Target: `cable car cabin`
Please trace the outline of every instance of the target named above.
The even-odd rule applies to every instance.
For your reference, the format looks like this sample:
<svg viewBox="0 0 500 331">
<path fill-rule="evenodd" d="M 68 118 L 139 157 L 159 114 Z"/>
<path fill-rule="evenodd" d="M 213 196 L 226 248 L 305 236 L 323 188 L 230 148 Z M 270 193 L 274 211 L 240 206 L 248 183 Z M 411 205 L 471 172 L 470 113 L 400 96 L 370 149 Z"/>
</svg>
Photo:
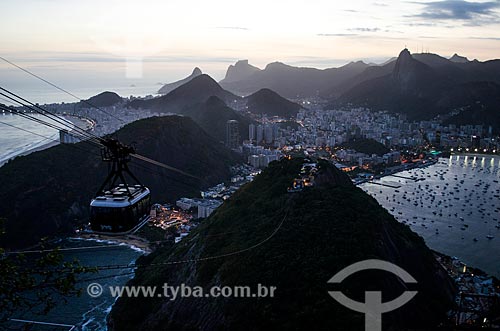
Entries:
<svg viewBox="0 0 500 331">
<path fill-rule="evenodd" d="M 90 224 L 92 231 L 99 232 L 120 233 L 129 232 L 148 218 L 150 211 L 150 190 L 142 185 L 128 186 L 128 190 L 126 185 L 120 184 L 119 186 L 96 197 L 91 201 L 90 208 Z M 128 191 L 132 195 L 130 198 Z"/>
</svg>

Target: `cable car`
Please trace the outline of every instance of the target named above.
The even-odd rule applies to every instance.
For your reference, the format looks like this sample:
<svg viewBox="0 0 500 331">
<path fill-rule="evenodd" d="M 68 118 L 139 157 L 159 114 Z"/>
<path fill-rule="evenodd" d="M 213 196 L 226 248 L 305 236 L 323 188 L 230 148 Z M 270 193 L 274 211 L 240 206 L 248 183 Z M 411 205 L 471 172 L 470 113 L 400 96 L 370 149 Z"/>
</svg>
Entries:
<svg viewBox="0 0 500 331">
<path fill-rule="evenodd" d="M 90 204 L 90 227 L 92 231 L 96 233 L 117 234 L 123 234 L 135 232 L 137 230 L 148 221 L 150 210 L 150 190 L 139 182 L 139 181 L 130 171 L 127 164 L 130 160 L 130 155 L 135 153 L 134 148 L 122 144 L 114 139 L 106 139 L 102 144 L 106 147 L 100 151 L 103 161 L 111 163 L 110 171 L 105 181 Z M 138 184 L 132 185 L 127 184 L 125 178 L 125 174 L 132 178 Z M 120 181 L 118 185 L 115 184 Z"/>
<path fill-rule="evenodd" d="M 125 187 L 124 183 L 92 199 L 90 206 L 91 210 L 90 215 L 91 230 L 95 232 L 106 232 L 117 233 L 132 232 L 146 222 L 149 217 L 150 207 L 150 189 L 137 185 Z M 132 196 L 128 196 L 128 190 Z"/>
</svg>

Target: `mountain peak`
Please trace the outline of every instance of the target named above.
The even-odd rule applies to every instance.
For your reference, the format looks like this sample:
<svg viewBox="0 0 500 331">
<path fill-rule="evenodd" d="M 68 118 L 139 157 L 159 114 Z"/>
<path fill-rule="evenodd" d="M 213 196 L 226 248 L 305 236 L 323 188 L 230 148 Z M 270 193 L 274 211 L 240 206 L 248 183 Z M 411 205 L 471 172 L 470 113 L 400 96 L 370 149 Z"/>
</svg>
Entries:
<svg viewBox="0 0 500 331">
<path fill-rule="evenodd" d="M 415 60 L 406 47 L 399 55 L 394 68 L 392 76 L 394 81 L 399 87 L 402 92 L 409 92 L 415 89 L 419 82 L 427 73 L 430 69 L 427 65 L 417 60 Z"/>
<path fill-rule="evenodd" d="M 195 67 L 191 75 L 192 76 L 197 76 L 202 75 L 202 72 L 200 68 L 199 67 Z"/>
<path fill-rule="evenodd" d="M 256 72 L 260 71 L 260 69 L 254 66 L 250 65 L 248 60 L 238 60 L 234 65 L 230 65 L 227 70 L 225 78 L 220 83 L 226 83 L 240 81 L 249 77 Z"/>
<path fill-rule="evenodd" d="M 299 105 L 288 100 L 284 98 L 274 91 L 267 88 L 263 88 L 253 94 L 246 97 L 248 110 L 255 114 L 266 114 L 272 116 L 278 116 L 286 118 L 294 117 L 297 113 L 302 107 Z"/>
<path fill-rule="evenodd" d="M 247 59 L 243 60 L 238 60 L 235 64 L 234 66 L 236 67 L 241 66 L 245 66 L 249 65 L 249 60 Z"/>
<path fill-rule="evenodd" d="M 290 66 L 278 61 L 274 61 L 276 62 L 269 63 L 265 68 L 265 70 L 280 69 L 285 68 L 289 68 Z"/>
<path fill-rule="evenodd" d="M 411 54 L 407 48 L 403 49 L 400 53 L 398 57 L 398 60 L 403 59 L 405 59 L 412 58 Z"/>
<path fill-rule="evenodd" d="M 157 92 L 160 94 L 167 94 L 170 92 L 174 90 L 178 87 L 190 81 L 194 78 L 203 74 L 200 68 L 199 67 L 195 67 L 191 75 L 185 78 L 172 83 L 166 84 Z"/>
<path fill-rule="evenodd" d="M 112 106 L 123 101 L 123 99 L 117 94 L 115 92 L 105 91 L 86 100 L 79 103 L 82 107 L 89 107 L 89 104 L 94 106 L 101 107 L 107 107 Z"/>
<path fill-rule="evenodd" d="M 207 74 L 201 74 L 191 79 L 191 80 L 169 93 L 167 96 L 173 94 L 177 94 L 181 96 L 190 95 L 196 95 L 196 93 L 202 95 L 212 96 L 224 91 L 220 85 L 210 76 Z"/>
<path fill-rule="evenodd" d="M 461 56 L 456 53 L 449 59 L 449 60 L 456 63 L 465 63 L 470 62 L 467 57 Z"/>
</svg>

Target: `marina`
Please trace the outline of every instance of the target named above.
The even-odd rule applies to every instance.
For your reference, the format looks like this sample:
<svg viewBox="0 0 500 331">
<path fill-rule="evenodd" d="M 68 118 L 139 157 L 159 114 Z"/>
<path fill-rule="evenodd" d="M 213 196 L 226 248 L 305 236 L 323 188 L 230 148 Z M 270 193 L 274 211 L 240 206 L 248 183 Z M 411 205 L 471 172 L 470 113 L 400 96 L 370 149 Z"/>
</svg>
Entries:
<svg viewBox="0 0 500 331">
<path fill-rule="evenodd" d="M 364 183 L 359 186 L 372 196 L 400 222 L 407 225 L 415 232 L 422 236 L 429 247 L 439 252 L 452 256 L 456 256 L 469 265 L 479 268 L 496 277 L 500 277 L 500 260 L 497 255 L 500 250 L 500 189 L 497 183 L 500 177 L 500 160 L 499 156 L 477 155 L 453 155 L 448 158 L 440 158 L 439 162 L 426 168 L 418 168 L 398 173 L 397 183 L 402 186 L 395 190 L 394 175 L 381 178 L 377 183 L 373 182 Z"/>
</svg>

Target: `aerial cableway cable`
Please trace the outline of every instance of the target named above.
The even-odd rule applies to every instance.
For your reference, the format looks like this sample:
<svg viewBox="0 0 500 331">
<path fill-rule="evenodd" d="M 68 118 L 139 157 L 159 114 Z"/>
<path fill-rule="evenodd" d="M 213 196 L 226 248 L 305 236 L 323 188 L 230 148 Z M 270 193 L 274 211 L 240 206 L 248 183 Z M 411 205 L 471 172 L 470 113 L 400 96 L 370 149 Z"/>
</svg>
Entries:
<svg viewBox="0 0 500 331">
<path fill-rule="evenodd" d="M 0 104 L 0 109 L 8 112 L 14 115 L 22 117 L 32 121 L 46 126 L 56 130 L 65 130 L 65 128 L 57 125 L 53 123 L 48 122 L 34 116 L 30 115 L 30 113 L 19 112 L 19 111 L 13 108 L 7 107 Z M 78 134 L 75 134 L 76 136 L 87 139 L 86 135 L 85 137 L 84 137 Z"/>
<path fill-rule="evenodd" d="M 89 266 L 83 266 L 86 268 L 92 269 L 96 271 L 105 271 L 129 269 L 133 269 L 154 267 L 178 265 L 189 263 L 193 263 L 204 262 L 238 255 L 255 249 L 261 246 L 273 238 L 281 229 L 289 214 L 289 210 L 285 210 L 285 214 L 279 223 L 267 237 L 255 244 L 248 247 L 226 253 L 198 258 L 180 260 L 176 260 L 161 262 L 140 264 L 142 263 L 133 263 L 121 265 L 111 265 Z M 77 283 L 85 282 L 116 277 L 131 275 L 135 275 L 135 270 L 125 273 L 108 275 L 78 280 Z M 61 272 L 65 272 L 68 270 L 63 268 L 61 269 L 56 269 L 53 271 Z M 33 288 L 38 288 L 48 286 L 51 284 L 42 284 Z"/>
<path fill-rule="evenodd" d="M 171 265 L 177 265 L 187 263 L 194 263 L 228 257 L 236 255 L 255 249 L 270 240 L 278 233 L 288 216 L 287 210 L 283 218 L 269 236 L 268 236 L 254 245 L 227 253 L 216 255 L 198 258 L 162 262 L 145 264 L 138 264 L 138 263 L 123 265 L 109 265 L 91 266 L 91 268 L 101 271 L 110 270 L 130 269 Z M 183 171 L 135 153 L 128 154 L 133 158 L 185 175 L 192 178 L 200 179 L 200 178 L 189 174 Z M 59 126 L 46 122 L 6 106 L 0 105 L 0 109 L 2 109 L 19 115 L 44 125 L 61 129 Z M 95 143 L 99 146 L 103 146 L 113 140 L 107 140 L 88 133 L 84 130 L 75 126 L 82 131 L 86 138 L 90 136 L 90 139 L 96 139 Z M 13 95 L 27 103 L 57 118 L 57 116 L 34 104 L 14 94 Z M 33 108 L 16 99 L 2 93 L 1 94 L 29 109 L 34 110 Z M 154 172 L 149 168 L 140 164 L 132 163 L 136 166 L 144 169 L 150 172 Z M 54 118 L 41 113 L 50 119 L 54 120 Z M 161 176 L 165 176 L 163 173 L 155 172 Z M 64 273 L 66 269 L 57 269 Z M 121 276 L 119 275 L 113 275 L 112 277 Z M 177 180 L 171 177 L 170 180 Z M 10 92 L 0 87 L 4 91 Z M 66 123 L 60 123 L 66 125 Z"/>
<path fill-rule="evenodd" d="M 13 96 L 0 92 L 0 94 L 17 103 L 24 107 L 25 107 L 54 121 L 65 126 L 63 127 L 43 121 L 34 117 L 18 111 L 14 109 L 0 105 L 1 109 L 5 110 L 53 128 L 60 130 L 74 129 L 72 128 L 75 127 L 77 132 L 72 132 L 76 137 L 85 138 L 84 141 L 89 141 L 100 147 L 104 147 L 103 143 L 104 139 L 94 135 L 79 127 L 67 121 L 61 119 L 56 115 L 37 105 L 1 87 L 0 90 L 13 95 Z M 134 152 L 131 156 L 142 161 L 182 174 L 182 175 L 198 179 L 200 178 L 187 173 L 174 167 L 165 164 Z M 17 99 L 23 100 L 21 102 Z"/>
<path fill-rule="evenodd" d="M 201 179 L 200 178 L 185 172 L 176 168 L 151 159 L 141 155 L 135 153 L 130 155 L 135 158 L 152 164 L 169 170 L 179 173 L 185 176 L 197 179 Z"/>
<path fill-rule="evenodd" d="M 98 137 L 75 125 L 69 121 L 61 119 L 61 118 L 47 110 L 37 105 L 2 87 L 0 87 L 0 90 L 6 92 L 4 93 L 0 92 L 0 96 L 1 95 L 13 101 L 18 104 L 31 110 L 56 122 L 63 126 L 62 127 L 61 130 L 68 130 L 77 131 L 81 135 L 89 139 L 95 140 L 98 144 L 102 139 Z"/>
<path fill-rule="evenodd" d="M 33 113 L 19 111 L 19 110 L 11 107 L 7 107 L 0 104 L 0 109 L 8 112 L 15 115 L 28 119 L 32 121 L 46 126 L 59 131 L 66 131 L 71 132 L 71 134 L 80 139 L 88 143 L 92 143 L 97 146 L 101 146 L 99 142 L 93 138 L 72 129 L 70 130 L 65 126 L 60 125 L 55 123 L 54 119 L 50 117 L 46 117 L 53 122 L 47 122 L 47 121 L 32 115 Z"/>
<path fill-rule="evenodd" d="M 90 138 L 99 138 L 94 135 L 89 133 L 85 130 L 81 128 L 69 121 L 61 118 L 47 110 L 19 96 L 12 92 L 0 87 L 0 91 L 1 90 L 9 94 L 8 96 L 4 93 L 0 92 L 0 95 L 2 95 L 17 103 L 23 107 L 25 107 L 58 123 L 63 126 L 64 129 L 75 130 L 79 131 L 79 133 Z"/>
<path fill-rule="evenodd" d="M 81 98 L 61 87 L 26 69 L 12 62 L 1 56 L 0 55 L 0 59 L 9 64 L 30 75 L 63 92 L 69 95 L 79 101 L 88 105 L 92 108 L 94 108 L 109 116 L 114 118 L 122 122 L 123 123 L 124 121 L 118 117 L 93 104 L 88 101 Z"/>
<path fill-rule="evenodd" d="M 91 268 L 98 271 L 112 270 L 129 269 L 144 268 L 161 266 L 176 265 L 184 264 L 189 263 L 195 263 L 202 262 L 224 258 L 241 254 L 255 249 L 261 246 L 273 238 L 281 229 L 287 218 L 288 218 L 289 210 L 287 209 L 284 216 L 278 224 L 269 235 L 260 241 L 253 245 L 226 253 L 197 258 L 179 260 L 163 261 L 165 262 L 147 263 L 143 264 L 139 263 L 135 263 L 118 265 L 110 265 L 88 266 L 84 266 L 87 268 Z M 63 272 L 67 269 L 61 268 L 63 269 L 57 269 L 55 270 Z"/>
<path fill-rule="evenodd" d="M 59 142 L 59 139 L 57 139 L 38 134 L 38 133 L 19 127 L 2 121 L 0 121 L 1 124 L 29 133 L 46 139 L 46 140 L 50 140 L 54 142 Z M 65 146 L 96 156 L 100 156 L 100 154 L 80 147 L 76 144 L 63 144 L 61 145 Z M 89 146 L 91 146 L 95 148 L 94 144 Z M 1 111 L 2 107 L 0 104 L 0 109 Z M 83 144 L 87 141 L 82 141 Z"/>
<path fill-rule="evenodd" d="M 29 114 L 29 113 L 20 112 L 15 109 L 13 109 L 9 107 L 4 106 L 0 104 L 0 110 L 2 110 L 10 113 L 14 115 L 22 117 L 29 120 L 56 130 L 64 130 L 64 128 L 62 128 L 52 123 L 43 120 L 34 116 L 30 115 Z M 87 137 L 80 136 L 79 134 L 73 133 L 71 133 L 82 140 L 82 142 L 89 144 L 95 147 L 96 146 L 100 147 L 100 145 L 90 140 L 89 141 Z M 22 128 L 18 128 L 18 129 L 23 130 Z"/>
</svg>

